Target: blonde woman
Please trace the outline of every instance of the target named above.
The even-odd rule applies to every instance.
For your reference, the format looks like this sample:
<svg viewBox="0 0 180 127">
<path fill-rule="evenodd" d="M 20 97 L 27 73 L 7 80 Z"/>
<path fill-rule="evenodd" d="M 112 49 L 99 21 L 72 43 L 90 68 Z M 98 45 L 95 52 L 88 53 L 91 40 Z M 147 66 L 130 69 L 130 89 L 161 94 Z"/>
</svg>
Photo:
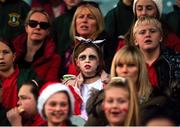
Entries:
<svg viewBox="0 0 180 127">
<path fill-rule="evenodd" d="M 152 88 L 148 79 L 146 67 L 143 56 L 139 50 L 138 48 L 131 46 L 125 46 L 114 55 L 116 56 L 114 56 L 111 68 L 111 78 L 116 77 L 121 77 L 128 78 L 133 81 L 132 82 L 135 88 L 137 89 L 138 97 L 142 105 L 142 103 L 146 103 L 149 99 L 150 93 L 151 95 Z M 108 119 L 104 118 L 104 113 L 102 110 L 101 105 L 104 98 L 104 91 L 94 93 L 88 101 L 87 107 L 86 108 L 88 112 L 89 116 L 89 117 L 85 125 L 90 126 L 96 126 L 94 125 L 102 126 L 106 125 Z"/>
<path fill-rule="evenodd" d="M 151 85 L 148 78 L 148 75 L 144 58 L 143 54 L 139 51 L 139 49 L 133 46 L 125 46 L 117 52 L 116 53 L 113 59 L 112 65 L 111 68 L 111 77 L 118 77 L 116 76 L 126 77 L 130 78 L 135 86 L 138 92 L 138 95 L 141 102 L 143 102 L 147 101 L 151 93 L 152 89 Z"/>
</svg>

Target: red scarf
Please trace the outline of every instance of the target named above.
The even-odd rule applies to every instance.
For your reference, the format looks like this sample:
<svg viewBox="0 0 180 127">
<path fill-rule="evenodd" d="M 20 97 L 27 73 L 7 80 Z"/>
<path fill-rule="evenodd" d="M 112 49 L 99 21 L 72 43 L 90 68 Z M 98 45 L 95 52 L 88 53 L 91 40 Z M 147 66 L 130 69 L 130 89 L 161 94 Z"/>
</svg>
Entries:
<svg viewBox="0 0 180 127">
<path fill-rule="evenodd" d="M 2 91 L 2 105 L 3 105 L 5 109 L 10 109 L 16 106 L 17 105 L 18 97 L 17 82 L 17 78 L 19 74 L 19 70 L 17 66 L 14 72 L 14 73 L 9 76 L 5 78 L 3 78 L 1 79 L 2 83 L 1 81 Z"/>
</svg>

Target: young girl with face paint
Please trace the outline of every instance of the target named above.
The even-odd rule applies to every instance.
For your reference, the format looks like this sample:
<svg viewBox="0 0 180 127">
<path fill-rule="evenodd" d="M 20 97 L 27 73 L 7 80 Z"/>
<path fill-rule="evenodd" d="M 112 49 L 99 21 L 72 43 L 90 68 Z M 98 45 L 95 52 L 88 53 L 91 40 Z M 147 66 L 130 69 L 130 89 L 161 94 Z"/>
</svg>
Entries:
<svg viewBox="0 0 180 127">
<path fill-rule="evenodd" d="M 113 77 L 104 90 L 104 97 L 103 108 L 107 119 L 109 124 L 109 126 L 136 126 L 140 124 L 139 107 L 139 102 L 137 96 L 136 89 L 134 88 L 134 84 L 129 81 L 128 79 L 120 77 Z"/>
<path fill-rule="evenodd" d="M 50 126 L 72 126 L 72 124 L 70 118 L 73 113 L 74 107 L 74 98 L 71 92 L 68 87 L 63 84 L 55 82 L 49 82 L 45 84 L 43 84 L 45 85 L 41 88 L 40 93 L 38 100 L 38 110 L 42 118 L 47 121 L 47 125 Z"/>
<path fill-rule="evenodd" d="M 109 77 L 103 70 L 103 60 L 101 51 L 99 47 L 95 44 L 92 43 L 94 42 L 82 42 L 76 46 L 73 52 L 73 61 L 76 68 L 80 73 L 78 76 L 73 79 L 69 79 L 65 81 L 67 85 L 76 91 L 80 98 L 75 100 L 82 100 L 81 102 L 77 103 L 78 105 L 76 109 L 77 112 L 76 113 L 81 115 L 84 119 L 87 119 L 86 104 L 87 101 L 90 96 L 91 92 L 93 89 L 100 90 L 104 88 L 104 83 L 107 83 L 109 79 L 108 77 Z M 79 97 L 77 96 L 77 94 L 75 98 Z"/>
</svg>

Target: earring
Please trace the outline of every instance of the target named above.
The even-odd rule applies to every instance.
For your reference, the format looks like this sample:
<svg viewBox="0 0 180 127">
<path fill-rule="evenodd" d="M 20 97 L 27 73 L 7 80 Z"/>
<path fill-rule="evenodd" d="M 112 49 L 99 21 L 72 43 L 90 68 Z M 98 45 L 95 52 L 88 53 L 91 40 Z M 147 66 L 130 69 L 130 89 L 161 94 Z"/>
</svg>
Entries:
<svg viewBox="0 0 180 127">
<path fill-rule="evenodd" d="M 135 42 L 135 46 L 138 46 L 138 44 L 139 43 Z"/>
</svg>

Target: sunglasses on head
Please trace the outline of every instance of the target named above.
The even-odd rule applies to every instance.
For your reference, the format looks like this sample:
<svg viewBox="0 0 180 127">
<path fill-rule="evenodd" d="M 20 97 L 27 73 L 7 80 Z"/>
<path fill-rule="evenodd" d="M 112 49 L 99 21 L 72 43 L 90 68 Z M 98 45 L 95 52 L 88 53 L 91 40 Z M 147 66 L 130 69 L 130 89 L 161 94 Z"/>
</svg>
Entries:
<svg viewBox="0 0 180 127">
<path fill-rule="evenodd" d="M 33 20 L 29 20 L 28 25 L 32 28 L 36 28 L 38 24 L 40 28 L 45 30 L 49 28 L 50 26 L 51 25 L 47 22 L 40 22 Z"/>
</svg>

